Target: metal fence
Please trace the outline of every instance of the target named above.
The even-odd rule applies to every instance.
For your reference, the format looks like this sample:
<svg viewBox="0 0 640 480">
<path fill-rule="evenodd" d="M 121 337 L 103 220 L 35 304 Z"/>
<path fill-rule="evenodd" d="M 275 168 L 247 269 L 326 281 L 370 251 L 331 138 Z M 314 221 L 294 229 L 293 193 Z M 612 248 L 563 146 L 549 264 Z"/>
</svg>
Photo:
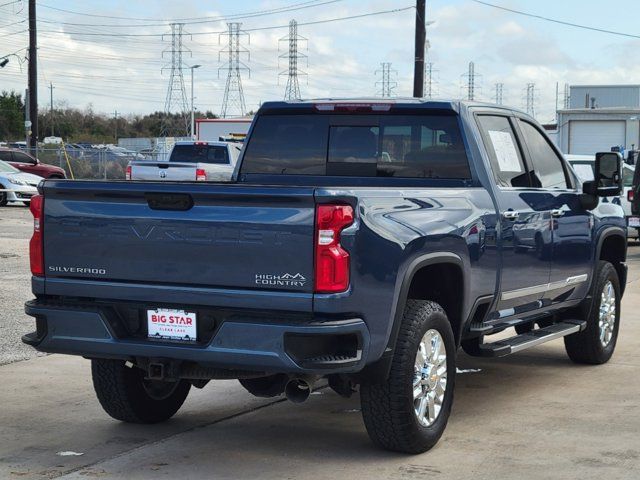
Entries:
<svg viewBox="0 0 640 480">
<path fill-rule="evenodd" d="M 124 179 L 127 164 L 131 161 L 138 160 L 158 160 L 162 153 L 153 151 L 137 152 L 130 151 L 118 147 L 98 145 L 94 146 L 48 145 L 47 146 L 29 149 L 29 153 L 43 163 L 58 166 L 64 169 L 68 178 L 81 179 L 98 179 L 109 180 Z"/>
</svg>

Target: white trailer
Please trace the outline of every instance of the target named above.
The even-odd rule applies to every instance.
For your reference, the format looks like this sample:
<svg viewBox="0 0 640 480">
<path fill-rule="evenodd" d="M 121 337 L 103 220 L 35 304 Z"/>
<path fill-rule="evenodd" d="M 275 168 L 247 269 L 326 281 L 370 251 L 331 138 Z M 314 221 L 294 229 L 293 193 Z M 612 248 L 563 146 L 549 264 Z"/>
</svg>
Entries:
<svg viewBox="0 0 640 480">
<path fill-rule="evenodd" d="M 198 141 L 220 141 L 222 137 L 232 137 L 243 138 L 247 134 L 253 118 L 238 118 L 236 119 L 196 119 L 196 136 Z"/>
</svg>

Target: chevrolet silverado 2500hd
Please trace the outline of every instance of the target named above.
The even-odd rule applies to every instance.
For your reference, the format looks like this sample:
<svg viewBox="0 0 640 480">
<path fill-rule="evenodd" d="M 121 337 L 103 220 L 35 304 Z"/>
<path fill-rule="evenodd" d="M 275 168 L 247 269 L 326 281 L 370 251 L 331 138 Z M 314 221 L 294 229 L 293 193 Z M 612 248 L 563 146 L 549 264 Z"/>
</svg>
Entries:
<svg viewBox="0 0 640 480">
<path fill-rule="evenodd" d="M 563 337 L 569 358 L 578 363 L 600 364 L 609 360 L 615 348 L 626 276 L 626 226 L 620 206 L 597 201 L 620 192 L 620 154 L 597 154 L 594 180 L 580 185 L 574 172 L 535 120 L 518 111 L 493 105 L 401 99 L 390 101 L 318 101 L 265 103 L 257 113 L 230 184 L 195 182 L 117 182 L 45 180 L 30 206 L 35 218 L 30 250 L 34 299 L 26 304 L 26 312 L 35 318 L 36 330 L 22 339 L 40 351 L 79 355 L 90 359 L 96 395 L 107 413 L 120 421 L 150 423 L 166 420 L 177 412 L 192 386 L 200 388 L 214 379 L 237 379 L 251 393 L 260 396 L 286 395 L 291 401 L 303 401 L 320 378 L 327 378 L 329 386 L 345 397 L 359 390 L 365 427 L 374 443 L 387 449 L 416 453 L 432 448 L 444 431 L 452 405 L 458 346 L 476 356 L 499 357 Z M 510 337 L 491 335 L 508 329 L 516 329 Z"/>
</svg>

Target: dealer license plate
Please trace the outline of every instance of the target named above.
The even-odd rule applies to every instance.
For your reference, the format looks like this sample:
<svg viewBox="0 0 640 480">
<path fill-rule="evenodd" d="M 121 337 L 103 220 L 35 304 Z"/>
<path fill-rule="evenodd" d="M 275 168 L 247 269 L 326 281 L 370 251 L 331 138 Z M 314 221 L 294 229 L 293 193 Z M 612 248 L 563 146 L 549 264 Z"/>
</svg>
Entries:
<svg viewBox="0 0 640 480">
<path fill-rule="evenodd" d="M 640 217 L 628 217 L 628 226 L 633 227 L 640 227 Z"/>
<path fill-rule="evenodd" d="M 197 320 L 195 312 L 187 312 L 183 310 L 159 308 L 157 309 L 147 310 L 148 326 L 148 337 L 155 339 L 173 340 L 193 342 L 197 341 Z"/>
</svg>

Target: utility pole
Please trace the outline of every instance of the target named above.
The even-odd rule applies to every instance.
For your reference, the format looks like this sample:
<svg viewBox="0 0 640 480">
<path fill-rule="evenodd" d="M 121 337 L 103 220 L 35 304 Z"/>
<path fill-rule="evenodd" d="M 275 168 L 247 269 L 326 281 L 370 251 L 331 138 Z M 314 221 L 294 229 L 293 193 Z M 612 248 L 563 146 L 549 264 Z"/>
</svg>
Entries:
<svg viewBox="0 0 640 480">
<path fill-rule="evenodd" d="M 504 84 L 502 83 L 496 83 L 495 86 L 495 101 L 496 105 L 503 105 L 503 94 Z"/>
<path fill-rule="evenodd" d="M 280 55 L 279 58 L 286 58 L 288 61 L 288 70 L 279 73 L 279 76 L 287 75 L 287 80 L 284 97 L 285 100 L 293 100 L 301 98 L 298 76 L 308 74 L 298 69 L 298 60 L 308 58 L 305 54 L 299 53 L 298 46 L 298 42 L 307 42 L 307 38 L 298 35 L 297 30 L 298 25 L 296 20 L 289 21 L 289 32 L 288 36 L 281 38 L 280 42 L 288 42 L 288 51 Z"/>
<path fill-rule="evenodd" d="M 415 49 L 414 72 L 414 79 L 413 96 L 420 99 L 424 93 L 424 76 L 425 58 L 426 36 L 426 0 L 416 0 L 416 7 L 415 30 Z"/>
<path fill-rule="evenodd" d="M 396 71 L 391 69 L 391 62 L 382 62 L 381 65 L 381 69 L 375 71 L 375 75 L 381 74 L 382 77 L 380 81 L 376 82 L 376 86 L 380 85 L 380 90 L 378 91 L 378 95 L 384 98 L 389 98 L 393 96 L 392 93 L 397 86 L 397 82 L 391 80 L 391 74 L 397 74 Z"/>
<path fill-rule="evenodd" d="M 555 91 L 555 121 L 557 125 L 558 119 L 558 113 L 559 103 L 559 84 L 560 83 L 556 82 Z"/>
<path fill-rule="evenodd" d="M 53 98 L 53 91 L 54 87 L 53 86 L 51 81 L 49 86 L 50 92 L 50 111 L 51 131 L 51 137 L 55 136 L 54 131 L 54 119 Z"/>
<path fill-rule="evenodd" d="M 247 34 L 241 30 L 241 23 L 233 22 L 235 23 L 227 23 L 228 28 L 228 32 L 219 35 L 219 40 L 224 35 L 228 37 L 228 42 L 227 49 L 219 52 L 219 61 L 223 53 L 227 53 L 227 63 L 217 71 L 220 76 L 220 70 L 227 70 L 227 77 L 221 112 L 223 118 L 230 116 L 230 111 L 236 110 L 243 117 L 246 113 L 246 107 L 242 85 L 241 76 L 241 71 L 246 70 L 250 77 L 250 69 L 241 60 L 241 55 L 246 54 L 248 59 L 250 59 L 250 54 L 248 50 L 240 45 L 240 37 Z"/>
<path fill-rule="evenodd" d="M 114 130 L 115 130 L 114 134 L 115 144 L 116 146 L 118 143 L 118 112 L 117 109 L 114 113 L 114 122 L 115 126 Z"/>
<path fill-rule="evenodd" d="M 38 123 L 37 72 L 37 33 L 36 10 L 36 0 L 29 0 L 28 6 L 29 40 L 29 54 L 28 77 L 29 101 L 29 114 L 31 122 L 31 134 L 30 141 L 27 147 L 34 147 L 37 153 L 38 131 Z"/>
<path fill-rule="evenodd" d="M 190 137 L 194 140 L 195 126 L 195 118 L 194 95 L 194 70 L 201 67 L 202 65 L 198 64 L 189 67 L 191 72 L 191 116 L 190 133 Z"/>
<path fill-rule="evenodd" d="M 29 149 L 31 130 L 32 123 L 30 120 L 30 98 L 29 91 L 28 87 L 25 91 L 25 120 L 24 124 L 25 130 L 25 144 L 28 150 Z"/>
</svg>

